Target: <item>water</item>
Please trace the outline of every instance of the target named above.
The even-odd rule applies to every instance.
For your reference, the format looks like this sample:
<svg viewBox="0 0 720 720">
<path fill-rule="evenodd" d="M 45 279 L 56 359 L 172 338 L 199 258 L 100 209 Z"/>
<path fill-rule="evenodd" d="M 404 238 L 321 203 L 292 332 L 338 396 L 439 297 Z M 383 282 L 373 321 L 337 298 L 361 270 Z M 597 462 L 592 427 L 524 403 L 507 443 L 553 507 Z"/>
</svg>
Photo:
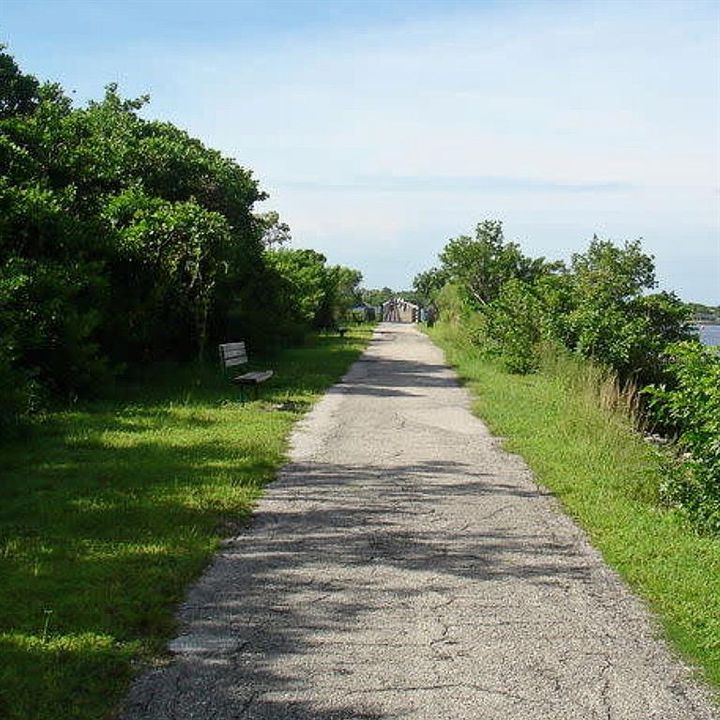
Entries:
<svg viewBox="0 0 720 720">
<path fill-rule="evenodd" d="M 705 325 L 699 324 L 698 327 L 701 342 L 707 346 L 720 346 L 720 325 Z"/>
</svg>

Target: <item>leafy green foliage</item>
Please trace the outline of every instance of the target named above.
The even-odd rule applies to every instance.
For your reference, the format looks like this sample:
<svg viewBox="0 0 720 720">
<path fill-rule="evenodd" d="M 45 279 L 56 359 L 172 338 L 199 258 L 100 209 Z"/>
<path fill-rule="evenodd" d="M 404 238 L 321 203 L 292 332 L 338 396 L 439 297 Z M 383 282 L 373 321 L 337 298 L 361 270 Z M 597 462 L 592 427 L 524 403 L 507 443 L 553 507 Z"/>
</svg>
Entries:
<svg viewBox="0 0 720 720">
<path fill-rule="evenodd" d="M 37 103 L 39 84 L 37 80 L 33 77 L 22 73 L 12 57 L 3 51 L 5 46 L 0 45 L 0 119 L 29 113 L 33 111 Z"/>
<path fill-rule="evenodd" d="M 108 86 L 102 99 L 76 109 L 57 85 L 44 84 L 21 72 L 12 58 L 0 50 L 0 288 L 1 385 L 17 388 L 2 399 L 3 422 L 6 426 L 40 406 L 42 398 L 73 398 L 106 385 L 109 370 L 130 362 L 202 357 L 211 341 L 245 339 L 256 351 L 283 338 L 298 338 L 312 325 L 330 321 L 351 305 L 360 276 L 348 268 L 327 268 L 323 257 L 310 251 L 297 251 L 304 262 L 275 261 L 267 248 L 280 246 L 290 239 L 289 229 L 275 212 L 254 215 L 253 204 L 266 198 L 250 171 L 169 123 L 144 120 L 139 114 L 149 98 L 123 99 L 114 84 Z"/>
<path fill-rule="evenodd" d="M 299 250 L 281 249 L 267 252 L 267 260 L 282 281 L 282 306 L 287 313 L 293 315 L 300 321 L 309 325 L 314 322 L 322 304 L 328 282 L 325 256 L 313 250 Z"/>
<path fill-rule="evenodd" d="M 361 301 L 371 306 L 376 307 L 381 305 L 390 299 L 396 296 L 397 294 L 392 288 L 386 287 L 381 288 L 362 288 L 360 292 L 361 294 Z"/>
<path fill-rule="evenodd" d="M 332 279 L 334 286 L 334 291 L 332 295 L 332 308 L 333 316 L 339 319 L 346 319 L 349 315 L 351 308 L 359 304 L 362 300 L 360 290 L 360 285 L 362 281 L 362 273 L 354 269 L 343 266 L 334 266 L 333 270 Z"/>
<path fill-rule="evenodd" d="M 35 399 L 4 408 L 4 424 L 37 408 L 38 401 L 47 394 L 38 388 L 70 398 L 100 382 L 105 376 L 105 364 L 98 355 L 93 335 L 100 321 L 99 309 L 103 303 L 107 286 L 105 279 L 99 275 L 100 265 L 82 253 L 82 247 L 88 238 L 89 226 L 72 215 L 73 190 L 56 191 L 37 181 L 11 185 L 6 177 L 0 180 L 0 313 L 3 320 L 0 333 L 5 352 L 6 371 L 19 385 L 13 396 Z"/>
<path fill-rule="evenodd" d="M 105 327 L 109 332 L 108 344 L 115 338 L 121 338 L 128 358 L 150 357 L 161 348 L 169 351 L 178 340 L 177 329 L 181 328 L 186 336 L 195 338 L 200 356 L 207 338 L 209 314 L 216 285 L 228 262 L 232 233 L 226 218 L 197 204 L 194 200 L 170 202 L 160 198 L 148 196 L 138 189 L 132 189 L 109 199 L 103 216 L 116 232 L 115 252 L 109 263 L 114 281 L 112 303 L 116 311 Z"/>
<path fill-rule="evenodd" d="M 681 301 L 669 292 L 652 295 L 643 294 L 656 285 L 653 260 L 642 252 L 639 241 L 627 243 L 621 249 L 609 242 L 593 238 L 587 253 L 574 255 L 572 260 L 573 306 L 567 318 L 573 349 L 585 356 L 599 361 L 611 367 L 623 377 L 632 377 L 643 382 L 657 379 L 662 370 L 662 353 L 668 344 L 689 337 L 688 321 L 689 313 Z"/>
<path fill-rule="evenodd" d="M 443 298 L 435 287 L 441 282 L 453 282 L 466 303 L 465 323 L 469 314 L 478 313 L 484 316 L 484 322 L 472 323 L 476 339 L 486 350 L 501 355 L 507 367 L 523 373 L 537 368 L 539 344 L 546 340 L 561 344 L 574 352 L 610 367 L 625 381 L 645 383 L 662 378 L 664 368 L 663 353 L 668 344 L 692 337 L 689 309 L 672 293 L 647 294 L 655 285 L 653 258 L 644 253 L 638 241 L 626 243 L 622 248 L 594 237 L 586 252 L 573 255 L 570 269 L 560 262 L 548 263 L 542 258 L 532 259 L 523 255 L 517 244 L 505 241 L 501 222 L 487 221 L 477 225 L 475 238 L 462 236 L 449 242 L 440 255 L 441 267 L 415 277 L 417 286 L 429 289 L 436 298 Z M 478 326 L 485 329 L 484 335 L 477 332 Z"/>
<path fill-rule="evenodd" d="M 523 255 L 516 243 L 505 241 L 502 225 L 499 221 L 486 221 L 477 225 L 474 238 L 462 236 L 449 242 L 440 254 L 441 266 L 415 277 L 415 288 L 432 297 L 444 316 L 450 310 L 467 328 L 474 342 L 488 353 L 500 356 L 506 366 L 514 372 L 525 373 L 533 371 L 538 364 L 538 346 L 544 335 L 544 304 L 540 293 L 542 280 L 551 277 L 557 266 L 548 265 L 543 259 L 532 259 Z M 453 289 L 448 293 L 441 289 L 441 284 Z"/>
<path fill-rule="evenodd" d="M 450 241 L 439 255 L 445 276 L 457 282 L 467 296 L 468 302 L 477 309 L 487 304 L 499 296 L 504 283 L 514 278 L 530 282 L 541 272 L 544 264 L 542 259 L 533 260 L 523 255 L 517 244 L 505 242 L 501 221 L 484 221 L 476 226 L 475 237 L 461 236 Z M 433 271 L 435 276 L 427 279 L 430 283 L 438 282 L 437 271 Z M 425 278 L 419 276 L 419 283 L 424 284 Z"/>
<path fill-rule="evenodd" d="M 487 311 L 487 334 L 497 342 L 503 363 L 509 371 L 524 374 L 535 371 L 539 363 L 538 347 L 542 337 L 542 325 L 543 307 L 532 286 L 521 280 L 514 278 L 504 283 L 497 298 Z"/>
<path fill-rule="evenodd" d="M 515 243 L 506 243 L 500 222 L 492 221 L 478 224 L 474 238 L 462 236 L 449 242 L 440 254 L 441 266 L 416 277 L 416 286 L 431 293 L 446 323 L 459 327 L 465 343 L 480 349 L 484 355 L 499 358 L 505 368 L 520 375 L 537 371 L 548 348 L 586 358 L 614 375 L 614 394 L 635 412 L 637 404 L 635 389 L 654 382 L 653 403 L 643 409 L 646 420 L 674 430 L 679 435 L 679 449 L 690 457 L 669 474 L 665 498 L 685 508 L 700 528 L 715 532 L 720 531 L 720 482 L 718 478 L 718 445 L 720 409 L 715 388 L 720 386 L 711 352 L 703 351 L 690 324 L 692 309 L 669 292 L 652 292 L 656 285 L 653 258 L 643 252 L 639 240 L 619 246 L 595 236 L 585 252 L 573 255 L 570 266 L 525 258 Z"/>
<path fill-rule="evenodd" d="M 431 268 L 429 271 L 422 272 L 414 277 L 413 284 L 418 303 L 426 306 L 435 304 L 437 295 L 442 289 L 449 279 L 449 274 L 445 269 L 439 268 Z"/>
<path fill-rule="evenodd" d="M 281 221 L 278 211 L 269 211 L 256 216 L 256 220 L 261 230 L 261 238 L 264 248 L 273 249 L 288 244 L 292 239 L 290 227 L 285 223 Z"/>
<path fill-rule="evenodd" d="M 267 251 L 266 258 L 279 279 L 278 291 L 283 314 L 301 326 L 320 328 L 334 325 L 341 317 L 345 316 L 350 308 L 360 300 L 358 287 L 363 277 L 359 272 L 342 266 L 327 266 L 325 255 L 309 249 L 295 250 L 283 249 Z"/>
<path fill-rule="evenodd" d="M 720 533 L 720 355 L 715 348 L 705 348 L 695 341 L 674 344 L 668 349 L 672 359 L 668 366 L 668 372 L 674 381 L 671 386 L 650 386 L 644 390 L 651 398 L 651 403 L 658 419 L 677 431 L 679 456 L 664 489 L 666 500 L 685 509 L 699 526 L 711 532 Z"/>
</svg>

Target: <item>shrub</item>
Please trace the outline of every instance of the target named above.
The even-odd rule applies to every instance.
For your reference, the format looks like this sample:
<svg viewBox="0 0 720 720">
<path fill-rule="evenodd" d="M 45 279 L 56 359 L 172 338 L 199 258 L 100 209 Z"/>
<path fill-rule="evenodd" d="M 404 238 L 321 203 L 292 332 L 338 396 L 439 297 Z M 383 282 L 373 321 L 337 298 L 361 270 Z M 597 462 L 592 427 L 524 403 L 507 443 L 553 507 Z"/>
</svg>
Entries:
<svg viewBox="0 0 720 720">
<path fill-rule="evenodd" d="M 504 365 L 510 372 L 524 374 L 537 370 L 539 363 L 538 347 L 542 337 L 542 320 L 543 312 L 541 304 L 530 285 L 516 279 L 512 279 L 504 284 L 497 299 L 485 308 L 491 335 L 498 342 L 498 353 Z"/>
<path fill-rule="evenodd" d="M 716 349 L 703 347 L 699 342 L 687 341 L 672 345 L 669 349 L 671 360 L 667 370 L 673 381 L 672 386 L 650 386 L 644 390 L 650 397 L 650 408 L 657 420 L 676 430 L 678 455 L 677 462 L 670 468 L 663 492 L 667 501 L 684 509 L 699 528 L 712 533 L 720 533 L 720 356 Z"/>
<path fill-rule="evenodd" d="M 663 370 L 662 356 L 668 344 L 689 338 L 689 309 L 672 293 L 645 294 L 656 286 L 653 257 L 643 252 L 639 241 L 627 242 L 620 248 L 611 242 L 594 238 L 586 253 L 573 255 L 570 278 L 573 286 L 572 309 L 568 312 L 567 323 L 569 331 L 566 341 L 571 348 L 583 355 L 611 367 L 623 381 L 631 379 L 642 384 L 660 381 Z"/>
</svg>

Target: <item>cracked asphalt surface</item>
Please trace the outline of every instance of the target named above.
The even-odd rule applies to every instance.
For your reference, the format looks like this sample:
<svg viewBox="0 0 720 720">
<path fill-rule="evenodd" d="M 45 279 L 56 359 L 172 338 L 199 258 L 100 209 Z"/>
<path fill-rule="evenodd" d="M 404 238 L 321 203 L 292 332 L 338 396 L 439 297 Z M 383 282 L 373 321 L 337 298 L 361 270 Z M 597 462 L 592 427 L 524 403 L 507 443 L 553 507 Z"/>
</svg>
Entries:
<svg viewBox="0 0 720 720">
<path fill-rule="evenodd" d="M 228 541 L 179 611 L 182 634 L 171 643 L 172 663 L 141 676 L 132 688 L 123 713 L 124 720 L 230 720 L 471 719 L 574 720 L 615 719 L 707 720 L 718 717 L 705 688 L 691 681 L 688 670 L 668 652 L 644 609 L 542 488 L 519 458 L 503 452 L 482 423 L 471 415 L 469 397 L 432 343 L 410 326 L 381 324 L 365 354 L 295 429 L 291 461 L 267 490 L 247 531 Z"/>
</svg>

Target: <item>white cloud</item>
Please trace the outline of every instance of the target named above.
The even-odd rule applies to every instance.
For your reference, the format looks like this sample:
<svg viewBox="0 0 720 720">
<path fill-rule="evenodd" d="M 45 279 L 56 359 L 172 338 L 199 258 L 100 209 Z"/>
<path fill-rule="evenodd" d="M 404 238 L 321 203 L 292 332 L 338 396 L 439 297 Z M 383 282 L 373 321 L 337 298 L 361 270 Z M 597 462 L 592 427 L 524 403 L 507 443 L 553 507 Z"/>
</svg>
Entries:
<svg viewBox="0 0 720 720">
<path fill-rule="evenodd" d="M 717 80 L 719 70 L 717 7 L 702 3 L 472 3 L 460 11 L 397 23 L 267 32 L 253 42 L 187 42 L 181 47 L 149 39 L 130 41 L 120 64 L 113 48 L 82 61 L 109 79 L 107 69 L 123 65 L 130 92 L 149 91 L 154 99 L 148 112 L 168 118 L 254 169 L 300 245 L 318 247 L 334 261 L 359 265 L 369 284 L 407 285 L 416 271 L 430 264 L 447 237 L 471 229 L 482 217 L 504 218 L 509 233 L 524 241 L 527 251 L 555 255 L 581 249 L 594 231 L 619 240 L 643 235 L 667 283 L 698 299 L 720 301 L 720 271 L 712 261 L 720 256 L 718 188 L 720 184 L 720 113 Z"/>
</svg>

